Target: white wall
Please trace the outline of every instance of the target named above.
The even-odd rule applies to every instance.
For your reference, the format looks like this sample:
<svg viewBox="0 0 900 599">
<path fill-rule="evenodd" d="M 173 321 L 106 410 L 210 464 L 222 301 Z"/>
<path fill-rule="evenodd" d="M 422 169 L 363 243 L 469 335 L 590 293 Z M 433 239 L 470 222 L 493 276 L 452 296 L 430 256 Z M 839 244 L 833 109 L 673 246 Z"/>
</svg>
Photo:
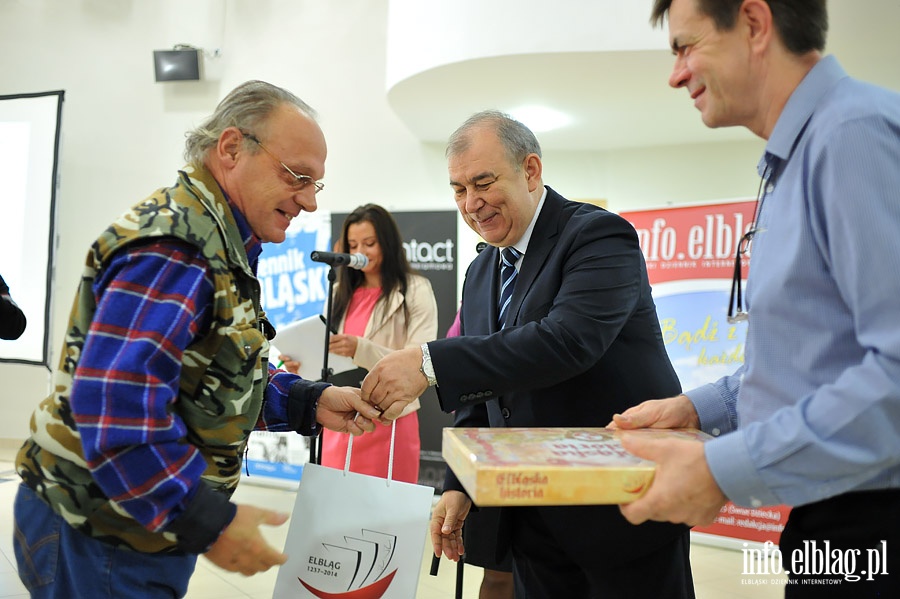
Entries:
<svg viewBox="0 0 900 599">
<path fill-rule="evenodd" d="M 377 202 L 392 210 L 453 209 L 441 147 L 419 143 L 389 109 L 385 94 L 387 0 L 108 0 L 0 0 L 0 95 L 65 89 L 58 201 L 58 246 L 51 347 L 56 364 L 71 300 L 88 246 L 114 216 L 158 187 L 171 183 L 182 162 L 183 133 L 211 112 L 218 100 L 240 81 L 258 78 L 289 88 L 318 110 L 329 145 L 325 192 L 319 197 L 322 208 L 345 212 L 364 202 Z M 545 152 L 545 181 L 572 198 L 606 198 L 614 211 L 723 198 L 750 197 L 756 190 L 755 166 L 762 144 L 742 142 L 595 153 Z M 31 410 L 44 396 L 45 369 L 0 364 L 0 439 L 24 438 Z M 179 42 L 222 51 L 220 59 L 208 60 L 206 82 L 154 83 L 151 50 L 169 48 Z M 462 251 L 473 245 L 466 237 Z"/>
</svg>

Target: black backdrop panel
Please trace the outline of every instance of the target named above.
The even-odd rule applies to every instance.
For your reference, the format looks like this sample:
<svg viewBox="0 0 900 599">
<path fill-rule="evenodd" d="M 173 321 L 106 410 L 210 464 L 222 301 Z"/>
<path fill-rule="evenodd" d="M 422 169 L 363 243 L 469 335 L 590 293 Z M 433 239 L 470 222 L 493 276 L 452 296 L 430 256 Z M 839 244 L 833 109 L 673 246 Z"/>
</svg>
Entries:
<svg viewBox="0 0 900 599">
<path fill-rule="evenodd" d="M 400 230 L 407 256 L 413 268 L 430 280 L 434 290 L 438 311 L 438 337 L 442 339 L 453 321 L 457 310 L 457 211 L 432 211 L 428 212 L 391 212 Z M 429 387 L 420 399 L 422 406 L 419 412 L 421 447 L 421 457 L 419 483 L 434 487 L 438 492 L 442 491 L 445 464 L 441 456 L 441 444 L 442 428 L 452 426 L 453 416 L 442 412 L 434 389 Z M 332 241 L 340 239 L 341 227 L 348 213 L 331 213 Z"/>
</svg>

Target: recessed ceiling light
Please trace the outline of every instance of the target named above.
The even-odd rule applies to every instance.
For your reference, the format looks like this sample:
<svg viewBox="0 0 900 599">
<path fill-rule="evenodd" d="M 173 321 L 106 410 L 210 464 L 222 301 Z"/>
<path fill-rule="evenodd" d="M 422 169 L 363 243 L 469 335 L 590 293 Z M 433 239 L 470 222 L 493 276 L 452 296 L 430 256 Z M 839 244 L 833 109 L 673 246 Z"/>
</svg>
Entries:
<svg viewBox="0 0 900 599">
<path fill-rule="evenodd" d="M 533 105 L 516 108 L 508 111 L 508 114 L 528 127 L 534 132 L 544 132 L 564 127 L 573 121 L 570 116 L 557 110 L 545 106 Z"/>
</svg>

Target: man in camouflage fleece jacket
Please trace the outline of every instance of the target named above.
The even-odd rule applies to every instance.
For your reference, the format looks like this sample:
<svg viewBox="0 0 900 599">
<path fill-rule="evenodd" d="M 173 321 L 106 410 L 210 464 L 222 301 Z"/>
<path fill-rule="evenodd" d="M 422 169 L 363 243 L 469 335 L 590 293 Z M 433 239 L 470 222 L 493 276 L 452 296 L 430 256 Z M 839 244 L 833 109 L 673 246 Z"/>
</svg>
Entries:
<svg viewBox="0 0 900 599">
<path fill-rule="evenodd" d="M 273 332 L 260 305 L 260 286 L 255 273 L 263 242 L 282 242 L 291 220 L 303 210 L 315 211 L 327 146 L 312 109 L 288 91 L 254 80 L 233 90 L 204 124 L 188 134 L 185 153 L 188 163 L 173 186 L 159 190 L 114 221 L 91 246 L 76 296 L 52 393 L 34 410 L 30 435 L 16 457 L 22 482 L 15 503 L 15 547 L 20 577 L 34 597 L 183 597 L 200 553 L 222 568 L 251 575 L 285 562 L 286 556 L 267 544 L 258 526 L 283 524 L 288 515 L 229 501 L 240 477 L 242 458 L 251 429 L 263 429 L 316 435 L 323 427 L 356 434 L 372 430 L 377 410 L 360 399 L 357 390 L 303 380 L 268 364 L 268 340 Z"/>
</svg>

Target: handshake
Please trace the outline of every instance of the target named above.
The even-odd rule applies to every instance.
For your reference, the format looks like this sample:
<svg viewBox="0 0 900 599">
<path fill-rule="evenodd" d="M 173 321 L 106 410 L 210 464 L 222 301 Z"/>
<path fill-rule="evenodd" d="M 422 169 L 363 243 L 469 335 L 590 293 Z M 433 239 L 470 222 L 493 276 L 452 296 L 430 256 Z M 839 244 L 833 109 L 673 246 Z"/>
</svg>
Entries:
<svg viewBox="0 0 900 599">
<path fill-rule="evenodd" d="M 428 387 L 428 381 L 420 369 L 423 354 L 418 346 L 395 351 L 382 358 L 365 377 L 361 388 L 329 386 L 322 394 L 319 400 L 316 419 L 322 426 L 335 431 L 357 435 L 373 431 L 375 420 L 386 425 L 397 419 L 403 412 L 407 405 L 416 400 Z M 290 370 L 290 363 L 285 360 L 285 366 Z"/>
<path fill-rule="evenodd" d="M 417 399 L 428 388 L 428 381 L 421 369 L 423 356 L 421 348 L 413 347 L 392 352 L 378 361 L 365 378 L 360 390 L 362 400 L 374 407 L 379 413 L 379 421 L 386 425 L 400 417 L 406 407 Z"/>
</svg>

